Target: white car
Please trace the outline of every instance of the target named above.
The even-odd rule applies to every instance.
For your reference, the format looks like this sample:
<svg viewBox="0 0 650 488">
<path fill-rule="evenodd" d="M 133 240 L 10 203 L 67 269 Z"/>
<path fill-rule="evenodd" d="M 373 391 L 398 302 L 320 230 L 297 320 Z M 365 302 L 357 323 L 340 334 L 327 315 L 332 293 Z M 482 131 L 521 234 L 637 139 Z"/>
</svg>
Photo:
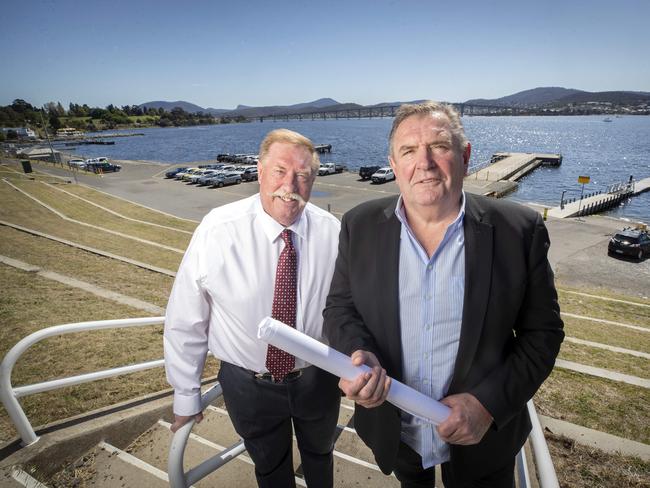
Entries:
<svg viewBox="0 0 650 488">
<path fill-rule="evenodd" d="M 384 183 L 395 179 L 395 175 L 391 167 L 383 167 L 378 170 L 373 174 L 371 178 L 373 183 Z"/>
<path fill-rule="evenodd" d="M 70 159 L 68 162 L 68 166 L 72 168 L 85 169 L 86 167 L 86 163 L 87 162 L 82 159 Z"/>
</svg>

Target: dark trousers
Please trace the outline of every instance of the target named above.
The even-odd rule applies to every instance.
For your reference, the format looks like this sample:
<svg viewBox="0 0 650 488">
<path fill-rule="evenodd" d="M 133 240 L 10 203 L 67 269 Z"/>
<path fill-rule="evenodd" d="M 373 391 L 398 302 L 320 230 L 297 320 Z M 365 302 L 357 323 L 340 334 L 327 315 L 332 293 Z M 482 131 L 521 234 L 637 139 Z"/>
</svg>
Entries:
<svg viewBox="0 0 650 488">
<path fill-rule="evenodd" d="M 340 393 L 336 377 L 314 366 L 305 369 L 300 377 L 278 384 L 256 378 L 252 372 L 222 361 L 218 378 L 223 388 L 223 397 L 235 430 L 243 438 L 248 453 L 254 462 L 256 476 L 259 487 L 280 488 L 295 486 L 292 451 L 292 423 L 294 428 L 306 483 L 311 488 L 331 488 L 333 484 L 333 450 L 340 403 Z"/>
<path fill-rule="evenodd" d="M 394 471 L 397 478 L 400 482 L 402 488 L 415 488 L 426 487 L 430 488 L 435 486 L 435 474 L 434 467 L 423 469 L 421 456 L 407 445 L 401 442 L 399 449 L 397 461 Z M 478 478 L 473 478 L 471 472 L 464 473 L 463 480 L 454 475 L 448 462 L 441 465 L 442 481 L 445 488 L 514 488 L 514 483 L 514 459 L 504 467 L 497 468 L 489 475 Z"/>
</svg>

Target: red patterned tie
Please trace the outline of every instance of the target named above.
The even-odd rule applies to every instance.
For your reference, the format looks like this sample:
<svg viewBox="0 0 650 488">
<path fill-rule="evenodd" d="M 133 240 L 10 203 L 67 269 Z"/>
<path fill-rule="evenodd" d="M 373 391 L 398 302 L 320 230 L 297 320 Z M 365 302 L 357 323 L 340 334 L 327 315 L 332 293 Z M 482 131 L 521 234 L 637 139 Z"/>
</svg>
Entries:
<svg viewBox="0 0 650 488">
<path fill-rule="evenodd" d="M 292 231 L 286 228 L 281 235 L 285 245 L 279 257 L 276 273 L 274 293 L 271 317 L 295 328 L 296 316 L 297 266 L 297 255 L 292 243 Z M 269 344 L 267 351 L 266 366 L 276 383 L 280 381 L 295 367 L 295 357 Z"/>
</svg>

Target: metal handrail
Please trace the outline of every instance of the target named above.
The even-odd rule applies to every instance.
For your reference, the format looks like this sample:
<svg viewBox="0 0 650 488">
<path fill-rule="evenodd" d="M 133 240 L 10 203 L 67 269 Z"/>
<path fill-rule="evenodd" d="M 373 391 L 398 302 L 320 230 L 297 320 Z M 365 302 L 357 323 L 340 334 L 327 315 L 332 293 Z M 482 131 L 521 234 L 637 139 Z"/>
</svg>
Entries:
<svg viewBox="0 0 650 488">
<path fill-rule="evenodd" d="M 192 429 L 196 421 L 192 419 L 177 430 L 172 439 L 169 451 L 168 464 L 168 475 L 171 488 L 186 488 L 197 482 L 233 459 L 246 450 L 243 440 L 208 459 L 185 473 L 183 468 L 184 452 Z M 201 411 L 222 395 L 222 387 L 218 382 L 201 396 Z"/>
<path fill-rule="evenodd" d="M 531 432 L 529 436 L 536 463 L 536 469 L 538 474 L 539 482 L 541 488 L 559 488 L 559 484 L 552 460 L 535 407 L 532 400 L 529 400 L 527 404 L 528 413 L 531 420 L 532 428 Z"/>
<path fill-rule="evenodd" d="M 13 387 L 11 383 L 11 376 L 14 365 L 25 351 L 34 344 L 44 339 L 54 336 L 84 331 L 156 325 L 164 322 L 164 316 L 152 317 L 84 322 L 63 324 L 42 329 L 29 335 L 21 340 L 7 352 L 0 366 L 0 398 L 19 435 L 24 446 L 37 442 L 39 438 L 35 433 L 17 398 L 28 395 L 111 377 L 158 367 L 164 365 L 164 360 L 157 360 L 105 370 L 18 387 Z"/>
</svg>

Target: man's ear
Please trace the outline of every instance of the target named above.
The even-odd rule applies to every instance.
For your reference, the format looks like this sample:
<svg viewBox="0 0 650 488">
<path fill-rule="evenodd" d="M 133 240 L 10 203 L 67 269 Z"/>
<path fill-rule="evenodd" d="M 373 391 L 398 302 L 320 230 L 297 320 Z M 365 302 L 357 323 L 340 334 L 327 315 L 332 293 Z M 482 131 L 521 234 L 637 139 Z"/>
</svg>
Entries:
<svg viewBox="0 0 650 488">
<path fill-rule="evenodd" d="M 471 144 L 468 142 L 465 149 L 464 148 L 463 155 L 464 171 L 465 175 L 467 175 L 468 169 L 471 153 Z"/>
</svg>

